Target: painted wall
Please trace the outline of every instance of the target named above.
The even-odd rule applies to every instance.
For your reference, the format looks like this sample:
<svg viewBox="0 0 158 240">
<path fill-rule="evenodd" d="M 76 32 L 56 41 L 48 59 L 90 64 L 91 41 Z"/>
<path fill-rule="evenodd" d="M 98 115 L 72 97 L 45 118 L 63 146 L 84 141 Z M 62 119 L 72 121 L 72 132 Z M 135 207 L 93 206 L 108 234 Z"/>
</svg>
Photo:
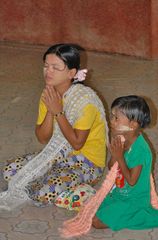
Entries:
<svg viewBox="0 0 158 240">
<path fill-rule="evenodd" d="M 158 19 L 157 15 L 158 7 L 158 0 L 76 0 L 25 0 L 21 1 L 17 0 L 1 0 L 0 5 L 0 40 L 13 41 L 48 45 L 60 42 L 70 42 L 77 43 L 89 50 L 91 50 L 114 53 L 118 53 L 143 57 L 148 58 L 158 58 L 158 48 L 157 44 L 158 40 L 158 32 L 157 27 Z"/>
<path fill-rule="evenodd" d="M 158 0 L 151 0 L 151 39 L 150 37 L 151 43 L 151 54 L 152 58 L 158 59 Z"/>
</svg>

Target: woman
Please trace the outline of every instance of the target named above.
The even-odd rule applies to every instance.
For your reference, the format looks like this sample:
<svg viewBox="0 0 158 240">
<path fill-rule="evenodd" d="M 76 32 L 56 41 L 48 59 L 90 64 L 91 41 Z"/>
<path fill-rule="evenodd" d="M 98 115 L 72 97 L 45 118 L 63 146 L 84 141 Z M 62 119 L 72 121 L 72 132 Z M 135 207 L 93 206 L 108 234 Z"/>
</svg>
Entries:
<svg viewBox="0 0 158 240">
<path fill-rule="evenodd" d="M 80 66 L 80 55 L 78 50 L 74 45 L 68 44 L 57 44 L 49 48 L 45 53 L 43 57 L 44 65 L 44 71 L 45 87 L 42 93 L 39 106 L 39 113 L 35 132 L 38 139 L 41 143 L 46 144 L 45 148 L 38 155 L 27 155 L 22 157 L 5 167 L 4 172 L 4 178 L 9 181 L 8 191 L 0 194 L 0 206 L 7 209 L 18 205 L 30 199 L 32 199 L 40 204 L 45 204 L 52 203 L 57 195 L 66 190 L 81 183 L 95 184 L 102 175 L 105 166 L 106 150 L 106 132 L 107 132 L 104 108 L 100 100 L 94 91 L 90 88 L 78 83 L 81 72 L 85 78 L 85 72 L 79 70 Z M 9 201 L 9 195 L 13 200 L 15 197 L 15 201 Z"/>
</svg>

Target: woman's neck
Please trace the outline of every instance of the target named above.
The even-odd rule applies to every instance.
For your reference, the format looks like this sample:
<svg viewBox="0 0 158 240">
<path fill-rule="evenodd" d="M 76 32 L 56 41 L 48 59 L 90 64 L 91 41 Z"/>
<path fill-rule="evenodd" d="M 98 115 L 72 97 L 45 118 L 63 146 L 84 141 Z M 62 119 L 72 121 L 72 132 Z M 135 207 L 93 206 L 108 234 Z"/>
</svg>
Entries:
<svg viewBox="0 0 158 240">
<path fill-rule="evenodd" d="M 72 85 L 72 83 L 66 83 L 65 85 L 61 84 L 63 85 L 59 85 L 54 87 L 58 93 L 59 93 L 62 98 L 63 96 L 65 93 L 65 92 L 69 91 L 68 90 Z"/>
</svg>

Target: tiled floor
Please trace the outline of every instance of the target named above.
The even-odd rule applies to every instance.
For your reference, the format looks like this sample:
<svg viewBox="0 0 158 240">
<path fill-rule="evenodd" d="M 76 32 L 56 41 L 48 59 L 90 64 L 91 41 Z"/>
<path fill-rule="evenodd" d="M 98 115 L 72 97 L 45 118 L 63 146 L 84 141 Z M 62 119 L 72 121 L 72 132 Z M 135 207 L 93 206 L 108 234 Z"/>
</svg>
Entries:
<svg viewBox="0 0 158 240">
<path fill-rule="evenodd" d="M 0 167 L 4 164 L 6 159 L 18 155 L 29 152 L 37 151 L 43 147 L 37 141 L 34 134 L 34 123 L 36 122 L 38 101 L 43 86 L 42 69 L 42 55 L 47 47 L 11 43 L 7 43 L 0 42 L 0 124 Z M 83 62 L 86 62 L 88 69 L 90 69 L 87 81 L 88 84 L 97 90 L 104 102 L 107 109 L 114 98 L 118 96 L 130 94 L 139 94 L 147 97 L 152 106 L 153 120 L 153 126 L 146 131 L 152 144 L 154 159 L 156 161 L 155 168 L 155 177 L 158 185 L 157 163 L 158 141 L 158 125 L 156 124 L 158 103 L 158 61 L 149 61 L 125 56 L 88 52 L 86 56 L 82 55 Z M 61 239 L 58 230 L 64 220 L 71 217 L 76 213 L 61 209 L 53 206 L 41 208 L 35 206 L 31 204 L 27 204 L 21 208 L 17 209 L 12 212 L 0 211 L 0 240 L 54 240 Z M 109 229 L 105 230 L 96 230 L 92 229 L 90 233 L 80 238 L 73 238 L 74 240 L 80 239 L 91 240 L 95 239 L 99 240 L 157 240 L 158 229 L 153 229 L 141 231 L 132 231 L 126 230 L 114 232 Z M 4 184 L 1 179 L 0 187 L 5 188 Z"/>
</svg>

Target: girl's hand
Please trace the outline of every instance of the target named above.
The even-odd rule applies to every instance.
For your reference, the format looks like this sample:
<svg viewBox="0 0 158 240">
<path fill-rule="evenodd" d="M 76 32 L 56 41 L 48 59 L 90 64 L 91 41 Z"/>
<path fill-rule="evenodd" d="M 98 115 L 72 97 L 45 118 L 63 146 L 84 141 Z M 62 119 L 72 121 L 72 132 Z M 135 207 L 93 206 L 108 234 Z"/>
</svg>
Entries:
<svg viewBox="0 0 158 240">
<path fill-rule="evenodd" d="M 119 162 L 120 161 L 124 158 L 124 142 L 121 141 L 121 136 L 118 135 L 116 136 L 113 138 L 112 137 L 111 144 L 109 146 L 110 151 L 113 159 L 116 159 L 114 160 Z"/>
<path fill-rule="evenodd" d="M 42 96 L 42 100 L 45 104 L 47 108 L 48 112 L 54 115 L 62 111 L 63 111 L 62 100 L 61 96 L 60 95 L 55 89 L 53 86 L 49 86 L 47 85 L 45 89 L 43 91 Z"/>
</svg>

